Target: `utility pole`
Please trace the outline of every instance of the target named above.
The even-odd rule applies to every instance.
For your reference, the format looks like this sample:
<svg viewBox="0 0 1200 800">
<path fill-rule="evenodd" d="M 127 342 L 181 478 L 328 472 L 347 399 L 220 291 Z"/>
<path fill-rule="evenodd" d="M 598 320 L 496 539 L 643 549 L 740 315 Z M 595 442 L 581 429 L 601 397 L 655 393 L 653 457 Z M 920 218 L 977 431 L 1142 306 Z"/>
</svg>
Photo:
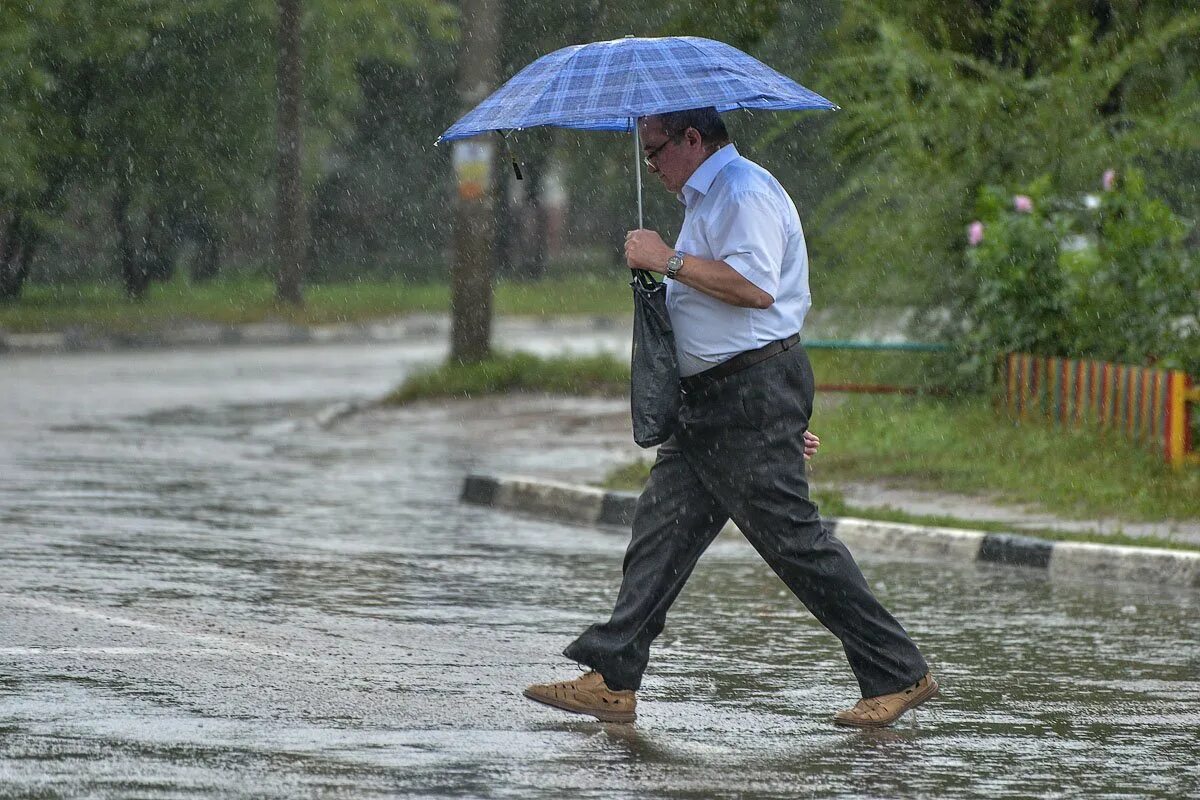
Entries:
<svg viewBox="0 0 1200 800">
<path fill-rule="evenodd" d="M 489 357 L 492 320 L 493 286 L 492 264 L 495 223 L 493 204 L 494 145 L 487 136 L 454 142 L 452 152 L 457 197 L 451 287 L 451 359 L 466 363 L 476 362 Z M 463 114 L 474 107 L 494 89 L 496 84 L 499 37 L 499 0 L 461 0 L 461 47 L 458 64 L 457 86 Z"/>
<path fill-rule="evenodd" d="M 301 16 L 300 0 L 277 0 L 278 14 L 277 43 L 277 131 L 276 171 L 277 211 L 275 238 L 275 257 L 276 298 L 279 303 L 298 307 L 303 304 L 301 285 L 303 253 L 303 201 L 301 175 Z"/>
</svg>

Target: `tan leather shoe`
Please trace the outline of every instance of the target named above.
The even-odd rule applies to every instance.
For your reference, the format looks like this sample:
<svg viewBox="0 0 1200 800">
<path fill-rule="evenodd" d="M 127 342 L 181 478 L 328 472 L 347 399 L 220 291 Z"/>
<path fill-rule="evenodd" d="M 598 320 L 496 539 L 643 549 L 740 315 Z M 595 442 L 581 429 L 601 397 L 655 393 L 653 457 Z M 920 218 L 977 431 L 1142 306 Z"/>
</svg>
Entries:
<svg viewBox="0 0 1200 800">
<path fill-rule="evenodd" d="M 555 683 L 530 685 L 523 693 L 527 698 L 571 712 L 590 715 L 607 722 L 633 722 L 636 717 L 636 698 L 634 690 L 623 690 L 615 691 L 609 688 L 599 673 L 591 671 L 573 680 Z"/>
<path fill-rule="evenodd" d="M 899 692 L 860 700 L 853 708 L 837 712 L 834 716 L 834 724 L 859 727 L 885 727 L 899 719 L 906 711 L 915 708 L 938 694 L 939 687 L 931 672 L 927 672 L 922 678 L 912 685 Z"/>
</svg>

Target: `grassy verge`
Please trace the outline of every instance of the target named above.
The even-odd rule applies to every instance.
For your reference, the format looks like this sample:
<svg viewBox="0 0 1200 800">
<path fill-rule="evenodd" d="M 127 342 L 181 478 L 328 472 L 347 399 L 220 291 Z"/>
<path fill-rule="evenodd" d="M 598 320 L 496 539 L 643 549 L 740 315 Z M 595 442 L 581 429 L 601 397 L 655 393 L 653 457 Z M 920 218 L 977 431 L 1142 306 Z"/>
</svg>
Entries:
<svg viewBox="0 0 1200 800">
<path fill-rule="evenodd" d="M 466 398 L 522 391 L 562 394 L 620 396 L 628 391 L 629 379 L 628 365 L 608 355 L 581 357 L 542 358 L 526 354 L 500 355 L 476 364 L 449 363 L 413 374 L 384 400 L 385 404 L 400 405 L 417 400 L 449 397 Z"/>
<path fill-rule="evenodd" d="M 55 331 L 73 327 L 120 332 L 147 331 L 185 321 L 242 324 L 272 320 L 304 324 L 320 324 L 353 322 L 417 312 L 448 312 L 450 303 L 449 288 L 444 284 L 412 284 L 400 282 L 360 282 L 308 286 L 305 290 L 305 306 L 299 310 L 276 304 L 273 285 L 265 279 L 244 278 L 194 285 L 183 279 L 153 285 L 141 301 L 130 301 L 118 286 L 106 284 L 71 286 L 27 286 L 18 301 L 0 304 L 0 328 L 12 332 Z M 618 271 L 600 276 L 524 282 L 501 281 L 496 285 L 495 306 L 499 314 L 547 316 L 576 314 L 621 315 L 632 313 L 626 277 Z"/>
<path fill-rule="evenodd" d="M 812 424 L 829 447 L 820 454 L 821 479 L 835 481 L 867 478 L 956 493 L 989 495 L 1002 502 L 1035 504 L 1053 513 L 1072 518 L 1110 517 L 1129 520 L 1200 519 L 1200 469 L 1170 470 L 1158 454 L 1115 435 L 1089 430 L 1060 429 L 1041 423 L 1018 424 L 994 411 L 983 398 L 946 403 L 928 399 L 860 396 L 819 409 Z"/>
</svg>

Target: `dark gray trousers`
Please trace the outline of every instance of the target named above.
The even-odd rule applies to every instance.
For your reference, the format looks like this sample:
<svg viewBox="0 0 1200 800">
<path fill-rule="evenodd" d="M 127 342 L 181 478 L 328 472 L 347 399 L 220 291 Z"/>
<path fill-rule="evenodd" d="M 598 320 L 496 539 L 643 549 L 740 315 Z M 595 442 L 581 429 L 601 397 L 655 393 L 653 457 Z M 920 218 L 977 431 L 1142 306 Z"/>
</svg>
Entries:
<svg viewBox="0 0 1200 800">
<path fill-rule="evenodd" d="M 683 587 L 700 557 L 730 517 L 785 584 L 826 628 L 839 638 L 865 698 L 895 692 L 917 681 L 927 670 L 925 660 L 899 623 L 877 601 L 845 545 L 822 529 L 816 506 L 809 499 L 802 440 L 812 412 L 814 385 L 811 364 L 800 345 L 725 378 L 701 392 L 685 393 L 676 435 L 661 446 L 646 487 L 638 502 L 617 601 L 609 622 L 591 626 L 563 652 L 566 656 L 599 672 L 613 689 L 638 689 L 649 659 L 650 644 L 664 628 L 667 611 Z"/>
</svg>

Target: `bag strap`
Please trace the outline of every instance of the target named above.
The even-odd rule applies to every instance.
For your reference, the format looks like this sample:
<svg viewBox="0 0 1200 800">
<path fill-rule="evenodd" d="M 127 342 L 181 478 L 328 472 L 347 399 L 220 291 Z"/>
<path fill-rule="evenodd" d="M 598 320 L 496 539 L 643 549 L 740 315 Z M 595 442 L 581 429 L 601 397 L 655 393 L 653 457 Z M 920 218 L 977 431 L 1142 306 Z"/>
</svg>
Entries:
<svg viewBox="0 0 1200 800">
<path fill-rule="evenodd" d="M 660 284 L 649 271 L 636 269 L 631 271 L 634 276 L 634 280 L 638 282 L 644 289 L 651 290 L 657 288 Z"/>
</svg>

